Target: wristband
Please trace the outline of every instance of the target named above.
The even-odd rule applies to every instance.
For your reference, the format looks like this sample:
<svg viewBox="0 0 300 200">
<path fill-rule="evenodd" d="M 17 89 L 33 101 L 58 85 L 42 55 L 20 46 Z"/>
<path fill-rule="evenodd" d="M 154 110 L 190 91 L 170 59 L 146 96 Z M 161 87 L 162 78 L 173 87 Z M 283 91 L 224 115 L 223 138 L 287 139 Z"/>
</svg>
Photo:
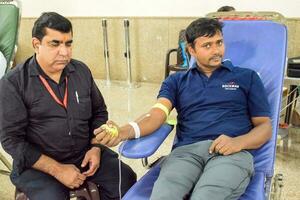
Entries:
<svg viewBox="0 0 300 200">
<path fill-rule="evenodd" d="M 129 126 L 130 124 L 134 130 L 136 140 L 138 138 L 140 138 L 140 129 L 137 123 L 135 122 L 129 122 Z"/>
</svg>

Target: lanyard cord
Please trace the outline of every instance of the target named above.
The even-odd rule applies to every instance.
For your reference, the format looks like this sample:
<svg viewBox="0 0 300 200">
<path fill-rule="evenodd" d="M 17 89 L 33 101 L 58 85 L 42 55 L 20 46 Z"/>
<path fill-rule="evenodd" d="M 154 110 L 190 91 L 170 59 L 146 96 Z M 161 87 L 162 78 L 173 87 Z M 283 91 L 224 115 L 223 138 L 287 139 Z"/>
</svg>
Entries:
<svg viewBox="0 0 300 200">
<path fill-rule="evenodd" d="M 39 77 L 45 87 L 54 100 L 60 105 L 66 109 L 67 109 L 67 105 L 68 93 L 68 89 L 67 84 L 68 86 L 68 81 L 67 77 L 65 78 L 66 82 L 65 88 L 65 92 L 63 100 L 63 102 L 60 100 L 58 98 L 55 94 L 54 92 L 47 81 L 46 80 L 45 78 L 40 75 L 39 76 Z"/>
</svg>

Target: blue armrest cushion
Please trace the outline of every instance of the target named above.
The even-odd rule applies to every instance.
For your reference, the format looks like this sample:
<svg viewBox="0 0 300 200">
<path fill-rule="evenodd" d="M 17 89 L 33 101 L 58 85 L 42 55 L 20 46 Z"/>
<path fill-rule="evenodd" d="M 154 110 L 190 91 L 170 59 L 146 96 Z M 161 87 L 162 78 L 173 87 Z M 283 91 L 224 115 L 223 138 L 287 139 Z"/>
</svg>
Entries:
<svg viewBox="0 0 300 200">
<path fill-rule="evenodd" d="M 130 140 L 128 140 L 122 143 L 119 148 L 119 152 L 120 152 L 122 156 L 129 158 L 143 158 L 148 157 L 154 153 L 169 134 L 172 130 L 173 126 L 167 124 L 163 124 L 160 128 L 155 131 L 150 135 L 136 139 Z"/>
</svg>

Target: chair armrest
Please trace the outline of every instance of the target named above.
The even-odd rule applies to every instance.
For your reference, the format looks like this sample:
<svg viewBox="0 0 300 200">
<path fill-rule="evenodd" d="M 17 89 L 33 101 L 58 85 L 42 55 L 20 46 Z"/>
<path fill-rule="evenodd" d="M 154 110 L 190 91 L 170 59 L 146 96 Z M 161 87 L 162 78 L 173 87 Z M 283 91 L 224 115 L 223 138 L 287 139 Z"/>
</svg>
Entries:
<svg viewBox="0 0 300 200">
<path fill-rule="evenodd" d="M 169 74 L 170 72 L 169 66 L 170 64 L 170 57 L 171 53 L 176 52 L 177 54 L 177 49 L 173 48 L 175 49 L 170 49 L 167 51 L 165 63 L 165 77 L 166 79 Z"/>
<path fill-rule="evenodd" d="M 170 64 L 170 57 L 171 53 L 172 53 L 176 52 L 177 54 L 177 49 L 175 48 L 171 49 L 169 49 L 166 54 L 165 68 L 166 66 L 167 68 Z"/>
<path fill-rule="evenodd" d="M 173 127 L 172 125 L 164 124 L 162 126 L 151 134 L 144 137 L 138 138 L 139 139 L 128 140 L 122 143 L 119 148 L 119 151 L 122 156 L 129 158 L 136 158 L 134 159 L 140 158 L 144 158 L 149 156 L 153 154 L 169 134 L 172 131 Z"/>
</svg>

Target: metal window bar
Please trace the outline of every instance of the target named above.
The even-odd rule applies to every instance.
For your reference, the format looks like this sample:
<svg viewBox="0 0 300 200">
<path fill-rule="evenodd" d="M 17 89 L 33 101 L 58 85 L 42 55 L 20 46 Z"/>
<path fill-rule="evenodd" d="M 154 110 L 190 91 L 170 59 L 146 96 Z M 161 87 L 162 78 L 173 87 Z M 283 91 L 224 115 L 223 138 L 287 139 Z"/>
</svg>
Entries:
<svg viewBox="0 0 300 200">
<path fill-rule="evenodd" d="M 300 90 L 300 86 L 297 86 L 296 88 L 287 94 L 287 96 L 282 99 L 281 103 L 286 101 L 287 99 L 290 95 L 294 95 L 294 94 L 296 91 L 297 89 L 299 94 Z M 284 111 L 285 110 L 295 102 L 299 99 L 299 96 L 294 99 L 283 108 L 280 110 L 280 113 Z"/>
</svg>

